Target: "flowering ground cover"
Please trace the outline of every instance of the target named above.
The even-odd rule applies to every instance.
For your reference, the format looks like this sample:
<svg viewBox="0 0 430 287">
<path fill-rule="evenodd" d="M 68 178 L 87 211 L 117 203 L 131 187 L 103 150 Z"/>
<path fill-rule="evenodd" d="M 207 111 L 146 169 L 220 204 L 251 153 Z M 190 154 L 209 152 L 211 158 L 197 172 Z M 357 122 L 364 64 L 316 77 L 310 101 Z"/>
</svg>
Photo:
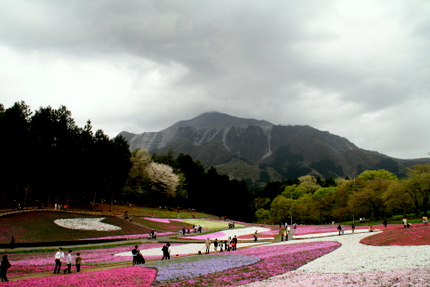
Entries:
<svg viewBox="0 0 430 287">
<path fill-rule="evenodd" d="M 81 255 L 83 265 L 101 265 L 107 263 L 132 262 L 132 255 L 131 251 L 134 247 L 134 243 L 129 245 L 94 249 L 83 249 L 71 248 L 73 251 L 72 255 L 75 256 L 78 251 Z M 56 250 L 49 252 L 25 253 L 14 253 L 7 255 L 14 266 L 53 266 L 54 262 L 54 257 Z M 145 244 L 139 244 L 139 247 L 146 258 L 160 258 L 162 255 L 161 251 L 162 243 L 149 243 Z M 160 249 L 159 256 L 145 256 L 145 249 Z M 122 253 L 128 253 L 128 256 L 115 256 L 115 254 Z M 68 250 L 62 250 L 67 253 Z M 13 269 L 9 270 L 13 272 Z"/>
<path fill-rule="evenodd" d="M 154 280 L 157 272 L 155 269 L 134 266 L 132 267 L 125 267 L 93 272 L 82 272 L 78 274 L 69 274 L 65 275 L 59 274 L 52 276 L 31 278 L 14 281 L 10 281 L 6 283 L 1 283 L 1 286 L 8 286 L 19 287 L 24 286 L 41 287 L 52 286 L 75 287 L 86 287 L 109 286 L 150 286 Z"/>
<path fill-rule="evenodd" d="M 8 243 L 12 235 L 16 238 L 16 243 L 31 242 L 43 242 L 58 241 L 77 240 L 83 238 L 123 235 L 141 233 L 147 235 L 150 229 L 137 226 L 129 222 L 116 217 L 106 217 L 103 221 L 104 223 L 121 227 L 121 230 L 113 231 L 74 230 L 61 227 L 53 222 L 58 219 L 83 218 L 98 218 L 101 216 L 94 216 L 78 214 L 55 212 L 24 212 L 0 217 L 0 242 Z"/>
<path fill-rule="evenodd" d="M 145 217 L 141 219 L 146 220 L 146 225 L 154 225 L 154 223 L 158 223 L 160 225 L 156 225 L 161 229 L 168 230 L 180 231 L 183 227 L 187 228 L 191 228 L 199 225 L 205 230 L 215 230 L 224 229 L 228 228 L 228 222 L 223 220 L 207 219 L 195 219 L 191 218 L 189 219 L 159 218 Z M 235 223 L 235 228 L 240 228 L 245 226 L 245 224 Z M 175 227 L 170 228 L 171 224 Z"/>
<path fill-rule="evenodd" d="M 338 232 L 337 227 L 339 226 L 337 225 L 297 225 L 297 227 L 295 231 L 295 235 L 315 234 L 318 233 L 334 232 Z M 349 225 L 341 225 L 344 231 L 345 230 L 351 230 L 351 226 Z M 367 230 L 368 226 L 359 226 L 361 227 L 356 227 L 356 230 L 364 229 Z"/>
<path fill-rule="evenodd" d="M 74 218 L 60 219 L 54 220 L 54 223 L 64 228 L 79 230 L 85 230 L 106 231 L 114 231 L 121 230 L 122 228 L 114 225 L 101 222 L 101 221 L 105 219 L 105 217 L 100 217 L 102 218 Z"/>
<path fill-rule="evenodd" d="M 314 287 L 351 286 L 363 287 L 372 286 L 397 286 L 401 287 L 418 286 L 423 287 L 430 286 L 430 268 L 419 268 L 417 269 L 398 270 L 394 271 L 376 272 L 344 273 L 326 274 L 305 272 L 296 270 L 277 276 L 270 278 L 266 280 L 243 285 L 240 287 L 288 287 L 292 286 L 303 287 L 316 286 Z"/>
<path fill-rule="evenodd" d="M 204 269 L 207 274 L 203 275 L 196 273 L 193 276 L 199 276 L 177 282 L 171 282 L 163 283 L 157 276 L 158 286 L 233 286 L 266 279 L 272 276 L 278 275 L 295 269 L 313 260 L 338 248 L 340 244 L 336 242 L 313 242 L 311 243 L 298 243 L 287 246 L 278 244 L 261 246 L 234 251 L 227 255 L 227 260 L 230 256 L 239 255 L 244 255 L 259 258 L 260 260 L 254 264 L 239 267 L 227 268 L 223 271 L 219 271 L 213 268 L 216 263 L 209 264 L 206 261 L 204 266 L 210 266 L 206 268 L 200 268 L 199 272 Z M 162 270 L 163 266 L 158 266 L 160 274 L 164 274 Z M 228 259 L 224 266 L 228 267 Z M 167 267 L 172 271 L 172 267 Z"/>
<path fill-rule="evenodd" d="M 412 245 L 430 245 L 430 226 L 419 226 L 421 227 L 394 229 L 389 229 L 384 231 L 362 239 L 360 243 L 377 246 Z"/>
<path fill-rule="evenodd" d="M 370 246 L 359 243 L 360 240 L 369 235 L 369 233 L 331 237 L 326 239 L 325 238 L 302 240 L 309 242 L 320 240 L 335 240 L 342 243 L 342 247 L 334 251 L 308 263 L 293 271 L 261 281 L 243 285 L 242 286 L 253 287 L 304 286 L 422 286 L 430 286 L 430 267 L 428 260 L 430 254 L 430 250 L 427 245 L 415 246 Z"/>
</svg>

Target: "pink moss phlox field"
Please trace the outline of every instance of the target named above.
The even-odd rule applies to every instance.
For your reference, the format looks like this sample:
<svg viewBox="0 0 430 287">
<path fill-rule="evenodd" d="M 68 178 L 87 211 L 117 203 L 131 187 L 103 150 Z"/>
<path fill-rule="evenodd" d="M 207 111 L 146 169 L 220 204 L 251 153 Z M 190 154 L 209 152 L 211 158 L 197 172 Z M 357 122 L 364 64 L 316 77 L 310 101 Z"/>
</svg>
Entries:
<svg viewBox="0 0 430 287">
<path fill-rule="evenodd" d="M 157 271 L 151 268 L 139 267 L 135 266 L 131 267 L 118 268 L 94 272 L 84 272 L 77 274 L 69 274 L 65 275 L 61 274 L 44 277 L 40 277 L 11 281 L 2 284 L 1 286 L 8 286 L 19 287 L 23 286 L 42 287 L 52 286 L 75 287 L 87 287 L 110 286 L 151 286 L 155 279 Z"/>
<path fill-rule="evenodd" d="M 172 219 L 166 218 L 158 218 L 146 217 L 142 217 L 142 219 L 143 219 L 156 222 L 163 223 L 170 223 L 170 220 Z"/>
<path fill-rule="evenodd" d="M 123 235 L 111 236 L 94 238 L 90 238 L 80 239 L 81 240 L 94 240 L 111 239 L 119 239 L 124 238 L 129 240 L 132 239 L 136 239 L 147 238 L 148 236 L 148 234 L 134 234 L 132 235 Z M 156 236 L 168 236 L 173 235 L 176 233 L 170 232 L 161 232 L 156 234 L 158 235 Z"/>
<path fill-rule="evenodd" d="M 315 234 L 320 233 L 333 232 L 337 232 L 338 230 L 337 229 L 338 225 L 297 225 L 297 227 L 294 234 L 297 235 Z M 351 230 L 351 226 L 349 225 L 342 225 L 343 230 Z M 367 227 L 356 227 L 356 230 L 361 229 L 366 229 L 369 227 L 365 226 Z"/>
<path fill-rule="evenodd" d="M 181 281 L 173 283 L 160 284 L 159 286 L 172 286 L 176 287 L 185 286 L 235 286 L 239 285 L 267 279 L 274 276 L 293 270 L 307 263 L 340 247 L 341 243 L 325 241 L 327 242 L 315 242 L 291 244 L 273 245 L 242 249 L 235 251 L 231 254 L 240 254 L 258 257 L 262 260 L 252 265 L 242 267 L 209 274 L 191 279 Z"/>
<path fill-rule="evenodd" d="M 388 229 L 383 232 L 375 234 L 371 236 L 363 238 L 359 243 L 370 245 L 378 246 L 419 245 L 430 245 L 430 226 L 421 226 L 412 228 L 392 229 Z"/>
<path fill-rule="evenodd" d="M 96 264 L 101 263 L 122 262 L 132 260 L 132 255 L 131 251 L 134 247 L 134 244 L 129 244 L 131 245 L 108 248 L 96 249 L 83 249 L 81 250 L 73 248 L 73 259 L 77 252 L 81 252 L 82 262 L 84 264 Z M 40 266 L 49 265 L 54 266 L 54 258 L 55 252 L 40 252 L 38 253 L 24 253 L 10 254 L 9 259 L 13 265 L 23 266 L 28 265 L 36 265 Z M 148 259 L 162 257 L 161 248 L 164 243 L 149 243 L 139 245 L 144 257 Z M 145 256 L 145 249 L 151 249 L 154 248 L 160 248 L 160 256 Z M 114 256 L 116 253 L 130 252 L 130 257 L 122 256 Z M 13 267 L 10 270 L 11 273 L 13 271 Z"/>
</svg>

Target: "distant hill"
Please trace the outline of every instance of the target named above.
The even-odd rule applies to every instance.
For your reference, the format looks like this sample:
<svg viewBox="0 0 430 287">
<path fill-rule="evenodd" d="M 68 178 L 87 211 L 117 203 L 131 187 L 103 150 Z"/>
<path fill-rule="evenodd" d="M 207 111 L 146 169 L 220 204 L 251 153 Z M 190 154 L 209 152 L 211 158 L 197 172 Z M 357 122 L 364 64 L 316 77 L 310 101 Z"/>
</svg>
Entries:
<svg viewBox="0 0 430 287">
<path fill-rule="evenodd" d="M 129 142 L 132 151 L 138 148 L 146 149 L 151 153 L 164 154 L 171 150 L 176 154 L 182 153 L 191 155 L 194 160 L 198 160 L 207 168 L 211 166 L 216 167 L 219 173 L 226 174 L 233 178 L 249 180 L 256 184 L 269 181 L 291 179 L 310 174 L 324 178 L 333 177 L 346 177 L 353 178 L 364 170 L 379 169 L 385 169 L 398 175 L 403 176 L 406 170 L 405 166 L 412 166 L 422 160 L 400 160 L 377 152 L 364 150 L 359 148 L 345 138 L 307 126 L 281 126 L 262 120 L 237 118 L 226 114 L 214 112 L 203 114 L 195 118 L 178 122 L 159 132 L 152 132 L 137 134 L 126 132 L 119 133 Z"/>
</svg>

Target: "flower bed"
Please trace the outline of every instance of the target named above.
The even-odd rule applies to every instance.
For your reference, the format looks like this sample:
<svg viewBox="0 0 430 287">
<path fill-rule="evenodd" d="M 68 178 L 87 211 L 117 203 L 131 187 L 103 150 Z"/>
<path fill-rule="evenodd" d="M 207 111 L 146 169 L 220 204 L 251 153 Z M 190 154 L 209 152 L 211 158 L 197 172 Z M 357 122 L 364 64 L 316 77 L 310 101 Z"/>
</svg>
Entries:
<svg viewBox="0 0 430 287">
<path fill-rule="evenodd" d="M 430 278 L 430 268 L 420 268 L 416 269 L 401 270 L 381 272 L 369 272 L 333 274 L 312 273 L 295 270 L 282 275 L 276 276 L 266 280 L 243 285 L 243 287 L 284 287 L 295 286 L 300 287 L 317 286 L 321 287 L 344 286 L 357 286 L 361 287 L 374 286 L 429 286 Z"/>
<path fill-rule="evenodd" d="M 11 236 L 14 236 L 17 244 L 35 242 L 49 242 L 69 240 L 71 241 L 83 238 L 124 235 L 140 233 L 143 234 L 148 234 L 150 229 L 137 226 L 134 224 L 116 217 L 108 217 L 102 222 L 112 225 L 118 226 L 123 229 L 115 231 L 102 231 L 84 230 L 68 229 L 59 226 L 53 222 L 58 219 L 77 218 L 100 218 L 100 216 L 93 216 L 78 214 L 55 212 L 45 211 L 47 212 L 29 212 L 10 215 L 0 217 L 0 242 L 9 242 Z"/>
<path fill-rule="evenodd" d="M 145 266 L 156 267 L 158 270 L 156 281 L 159 283 L 188 279 L 209 274 L 209 273 L 220 272 L 228 269 L 241 267 L 245 265 L 249 265 L 258 262 L 260 259 L 256 257 L 244 255 L 199 255 L 193 256 L 184 257 L 179 259 L 163 261 L 151 262 Z"/>
<path fill-rule="evenodd" d="M 102 218 L 76 218 L 58 219 L 54 221 L 54 223 L 64 228 L 79 230 L 84 230 L 105 231 L 114 231 L 121 230 L 122 228 L 118 226 L 113 225 L 101 222 L 101 221 L 105 219 L 104 217 Z"/>
<path fill-rule="evenodd" d="M 72 255 L 75 256 L 77 252 L 81 252 L 82 261 L 83 265 L 97 265 L 109 263 L 130 262 L 132 261 L 132 255 L 131 251 L 134 247 L 134 245 L 128 245 L 126 246 L 122 246 L 109 248 L 93 249 L 81 249 L 71 248 L 73 251 Z M 53 269 L 55 252 L 38 252 L 36 253 L 13 253 L 8 256 L 11 263 L 13 265 L 9 272 L 14 272 L 15 267 L 23 268 L 25 265 L 30 271 L 33 267 L 34 273 L 39 268 L 45 266 L 51 266 L 48 268 Z M 161 251 L 162 243 L 150 243 L 139 245 L 145 258 L 148 259 L 159 259 L 162 255 Z M 145 249 L 151 249 L 154 248 L 160 249 L 160 256 L 155 256 L 145 255 Z M 129 254 L 129 256 L 115 256 L 115 254 L 125 252 Z M 64 249 L 66 255 L 68 250 Z"/>
<path fill-rule="evenodd" d="M 371 236 L 361 239 L 360 243 L 377 246 L 384 246 L 407 245 L 430 245 L 430 226 L 422 226 L 418 227 L 412 228 L 393 229 L 389 229 Z"/>
<path fill-rule="evenodd" d="M 266 279 L 272 276 L 278 275 L 295 269 L 317 258 L 338 248 L 341 244 L 334 242 L 314 242 L 310 243 L 302 243 L 292 244 L 287 246 L 283 244 L 275 245 L 262 246 L 234 251 L 234 255 L 245 255 L 260 258 L 261 260 L 255 264 L 239 267 L 228 268 L 221 272 L 213 271 L 213 273 L 209 272 L 205 275 L 177 282 L 161 283 L 160 286 L 233 286 Z M 162 266 L 159 266 L 159 272 L 161 272 Z M 191 270 L 186 271 L 191 273 Z M 201 275 L 196 273 L 196 276 Z"/>
<path fill-rule="evenodd" d="M 75 287 L 83 287 L 126 286 L 151 286 L 156 276 L 157 271 L 155 269 L 133 266 L 135 267 L 128 267 L 118 268 L 94 272 L 83 272 L 78 274 L 56 275 L 44 277 L 40 277 L 25 279 L 14 281 L 10 281 L 6 283 L 0 283 L 4 286 L 13 286 L 19 287 L 24 286 L 41 287 L 52 286 Z"/>
</svg>

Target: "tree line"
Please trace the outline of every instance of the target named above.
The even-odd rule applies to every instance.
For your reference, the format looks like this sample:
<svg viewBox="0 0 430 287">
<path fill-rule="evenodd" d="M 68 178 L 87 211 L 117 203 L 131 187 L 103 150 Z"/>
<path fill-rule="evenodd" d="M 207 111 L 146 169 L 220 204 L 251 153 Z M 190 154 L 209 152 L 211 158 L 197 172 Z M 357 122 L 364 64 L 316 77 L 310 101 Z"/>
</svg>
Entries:
<svg viewBox="0 0 430 287">
<path fill-rule="evenodd" d="M 24 102 L 18 102 L 6 110 L 0 103 L 0 132 L 2 136 L 0 147 L 2 162 L 0 166 L 1 205 L 36 202 L 42 205 L 60 203 L 93 204 L 102 200 L 112 203 L 132 203 L 140 205 L 193 209 L 238 220 L 277 224 L 286 222 L 314 224 L 352 220 L 360 217 L 375 218 L 389 217 L 394 214 L 427 213 L 429 203 L 430 183 L 430 166 L 426 164 L 409 169 L 407 177 L 401 179 L 386 170 L 365 171 L 354 179 L 333 178 L 323 179 L 308 175 L 282 182 L 269 182 L 261 187 L 250 189 L 243 180 L 237 180 L 221 174 L 213 167 L 206 170 L 201 163 L 184 154 L 176 156 L 171 152 L 164 155 L 149 155 L 147 151 L 140 149 L 131 152 L 125 139 L 121 135 L 111 139 L 101 130 L 93 132 L 90 120 L 84 127 L 77 126 L 69 110 L 64 105 L 58 108 L 42 107 L 33 112 Z"/>
<path fill-rule="evenodd" d="M 255 215 L 256 221 L 274 224 L 288 223 L 311 224 L 319 224 L 357 220 L 358 218 L 377 219 L 389 218 L 394 215 L 404 215 L 412 213 L 417 216 L 421 214 L 426 215 L 429 207 L 430 185 L 430 164 L 421 164 L 408 169 L 406 178 L 399 178 L 394 174 L 385 170 L 366 170 L 354 179 L 344 179 L 340 178 L 324 180 L 308 175 L 298 178 L 296 182 L 270 183 L 256 193 L 254 201 L 256 210 Z"/>
<path fill-rule="evenodd" d="M 124 186 L 131 165 L 129 146 L 125 139 L 119 136 L 111 139 L 101 130 L 97 130 L 94 134 L 89 120 L 83 128 L 77 126 L 68 109 L 64 106 L 54 109 L 50 107 L 41 107 L 33 113 L 25 102 L 21 101 L 6 109 L 0 103 L 0 132 L 2 136 L 0 143 L 0 150 L 2 161 L 0 168 L 1 179 L 0 183 L 2 204 L 13 202 L 39 201 L 41 205 L 45 203 L 59 202 L 64 203 L 72 200 L 76 202 L 94 202 L 98 197 L 113 201 L 118 190 Z"/>
</svg>

